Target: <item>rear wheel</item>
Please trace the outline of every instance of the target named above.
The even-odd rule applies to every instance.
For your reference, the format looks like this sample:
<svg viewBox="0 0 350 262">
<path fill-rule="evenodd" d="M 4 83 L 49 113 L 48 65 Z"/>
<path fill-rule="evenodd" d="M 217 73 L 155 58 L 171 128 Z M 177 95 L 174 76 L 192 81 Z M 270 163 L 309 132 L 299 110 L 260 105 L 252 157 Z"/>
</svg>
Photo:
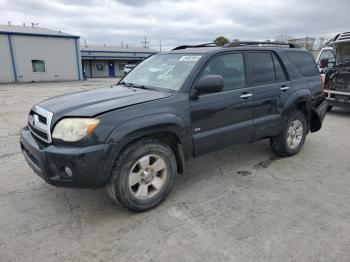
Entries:
<svg viewBox="0 0 350 262">
<path fill-rule="evenodd" d="M 111 198 L 116 201 L 118 200 L 123 206 L 132 211 L 144 211 L 152 208 L 158 205 L 168 194 L 171 191 L 177 171 L 175 155 L 169 146 L 157 140 L 146 138 L 133 143 L 124 150 L 118 158 L 117 163 L 113 171 L 109 182 L 107 186 L 107 190 Z"/>
<path fill-rule="evenodd" d="M 277 136 L 271 138 L 270 143 L 273 150 L 277 155 L 284 156 L 291 156 L 297 154 L 301 149 L 305 141 L 308 132 L 307 127 L 308 129 L 306 118 L 303 112 L 299 111 L 294 111 L 289 114 L 288 119 L 281 133 Z"/>
</svg>

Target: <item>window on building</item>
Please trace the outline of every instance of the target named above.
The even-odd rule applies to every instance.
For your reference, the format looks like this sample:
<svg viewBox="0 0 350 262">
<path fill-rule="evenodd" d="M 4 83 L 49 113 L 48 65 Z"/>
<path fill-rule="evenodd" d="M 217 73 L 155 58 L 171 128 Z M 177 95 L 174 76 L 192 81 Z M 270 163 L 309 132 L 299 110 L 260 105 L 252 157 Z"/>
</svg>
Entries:
<svg viewBox="0 0 350 262">
<path fill-rule="evenodd" d="M 119 70 L 122 70 L 120 71 L 124 70 L 125 65 L 127 64 L 125 63 L 119 63 Z"/>
<path fill-rule="evenodd" d="M 43 72 L 47 71 L 45 69 L 45 62 L 42 60 L 32 60 L 32 68 L 33 72 Z"/>
<path fill-rule="evenodd" d="M 252 75 L 254 84 L 264 84 L 271 83 L 275 81 L 275 72 L 274 65 L 271 54 L 270 52 L 255 52 L 253 53 L 248 53 L 249 57 L 252 67 Z"/>
<path fill-rule="evenodd" d="M 99 71 L 103 71 L 104 69 L 104 65 L 100 63 L 96 64 L 96 69 Z"/>
<path fill-rule="evenodd" d="M 224 82 L 224 91 L 229 90 L 237 89 L 241 88 L 245 86 L 245 75 L 243 55 L 240 53 L 233 54 L 227 54 L 218 56 L 211 60 L 202 73 L 201 72 L 200 78 L 209 75 L 222 75 Z"/>
</svg>

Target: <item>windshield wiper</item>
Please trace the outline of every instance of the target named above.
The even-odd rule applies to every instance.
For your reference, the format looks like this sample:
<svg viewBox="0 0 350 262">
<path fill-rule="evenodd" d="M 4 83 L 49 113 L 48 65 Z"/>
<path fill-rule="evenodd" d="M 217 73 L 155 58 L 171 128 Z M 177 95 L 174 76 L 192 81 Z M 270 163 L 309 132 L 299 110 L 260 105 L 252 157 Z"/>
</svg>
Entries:
<svg viewBox="0 0 350 262">
<path fill-rule="evenodd" d="M 144 85 L 139 85 L 132 83 L 130 83 L 122 81 L 120 84 L 122 84 L 128 87 L 138 88 L 141 89 L 152 90 L 156 90 L 156 89 L 151 87 L 147 87 Z"/>
</svg>

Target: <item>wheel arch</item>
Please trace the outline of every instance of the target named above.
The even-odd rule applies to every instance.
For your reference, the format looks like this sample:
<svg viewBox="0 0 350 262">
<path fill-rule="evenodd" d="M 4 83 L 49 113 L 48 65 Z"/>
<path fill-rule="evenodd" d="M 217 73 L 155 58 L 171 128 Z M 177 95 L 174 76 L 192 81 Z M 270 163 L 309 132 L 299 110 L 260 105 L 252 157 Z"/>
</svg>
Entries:
<svg viewBox="0 0 350 262">
<path fill-rule="evenodd" d="M 113 153 L 115 160 L 123 150 L 132 143 L 143 138 L 154 138 L 163 142 L 170 146 L 175 155 L 177 163 L 178 173 L 184 174 L 185 170 L 185 161 L 193 156 L 192 140 L 189 133 L 189 129 L 181 118 L 173 114 L 163 114 L 157 115 L 147 116 L 130 120 L 115 128 L 108 138 L 106 143 L 113 144 L 117 144 L 116 149 Z"/>
<path fill-rule="evenodd" d="M 282 113 L 283 119 L 283 121 L 284 125 L 288 118 L 289 113 L 296 110 L 303 112 L 307 120 L 308 125 L 308 129 L 310 129 L 311 120 L 312 114 L 312 94 L 310 90 L 306 89 L 302 89 L 295 92 L 289 97 L 283 109 Z"/>
</svg>

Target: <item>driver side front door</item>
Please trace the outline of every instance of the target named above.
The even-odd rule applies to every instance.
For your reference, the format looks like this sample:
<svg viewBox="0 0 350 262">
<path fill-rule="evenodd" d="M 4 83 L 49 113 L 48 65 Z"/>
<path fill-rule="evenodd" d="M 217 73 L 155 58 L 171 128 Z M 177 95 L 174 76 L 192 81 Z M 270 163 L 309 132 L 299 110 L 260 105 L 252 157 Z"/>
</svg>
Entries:
<svg viewBox="0 0 350 262">
<path fill-rule="evenodd" d="M 254 102 L 253 96 L 251 88 L 246 86 L 245 71 L 244 54 L 240 52 L 236 52 L 217 55 L 210 60 L 199 75 L 198 79 L 206 75 L 221 75 L 224 80 L 224 87 L 223 91 L 216 93 L 200 95 L 197 99 L 191 100 L 191 113 L 194 154 L 197 156 L 234 144 L 248 142 L 253 140 L 254 126 L 253 120 Z"/>
</svg>

